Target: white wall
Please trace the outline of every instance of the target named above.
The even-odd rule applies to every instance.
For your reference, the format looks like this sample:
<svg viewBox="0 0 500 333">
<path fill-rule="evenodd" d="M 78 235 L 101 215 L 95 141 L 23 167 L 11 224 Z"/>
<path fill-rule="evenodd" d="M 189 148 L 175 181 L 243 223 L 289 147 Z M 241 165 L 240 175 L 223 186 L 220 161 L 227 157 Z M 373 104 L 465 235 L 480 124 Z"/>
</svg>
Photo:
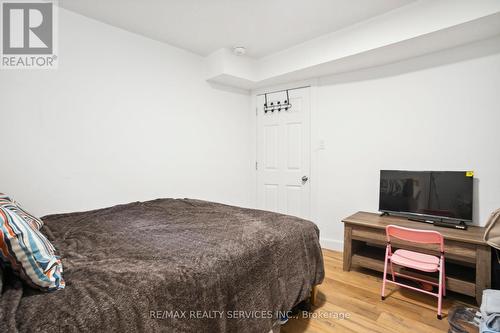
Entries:
<svg viewBox="0 0 500 333">
<path fill-rule="evenodd" d="M 500 40 L 499 38 L 387 66 L 321 79 L 316 89 L 316 98 L 312 116 L 313 168 L 313 204 L 314 210 L 313 219 L 321 229 L 323 246 L 340 248 L 343 237 L 343 227 L 341 219 L 359 210 L 376 212 L 378 208 L 379 169 L 435 170 L 474 170 L 476 181 L 475 188 L 476 192 L 474 217 L 475 223 L 484 224 L 491 211 L 500 206 Z M 320 140 L 325 140 L 325 150 L 318 150 Z"/>
<path fill-rule="evenodd" d="M 59 37 L 59 68 L 55 70 L 22 71 L 14 70 L 0 72 L 0 139 L 3 149 L 0 159 L 0 192 L 9 193 L 28 209 L 38 215 L 95 208 L 126 202 L 164 197 L 186 197 L 204 199 L 249 206 L 252 168 L 250 133 L 254 130 L 248 126 L 250 97 L 213 88 L 205 82 L 204 62 L 201 57 L 92 20 L 60 8 Z"/>
</svg>

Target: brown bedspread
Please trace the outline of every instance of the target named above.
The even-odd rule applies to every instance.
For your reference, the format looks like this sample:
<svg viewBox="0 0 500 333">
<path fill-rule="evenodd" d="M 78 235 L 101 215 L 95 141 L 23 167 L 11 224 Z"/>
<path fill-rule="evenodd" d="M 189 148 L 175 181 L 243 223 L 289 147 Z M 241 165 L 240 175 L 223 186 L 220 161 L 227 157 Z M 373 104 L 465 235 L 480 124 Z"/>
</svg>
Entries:
<svg viewBox="0 0 500 333">
<path fill-rule="evenodd" d="M 308 298 L 312 286 L 322 282 L 324 275 L 323 260 L 318 238 L 318 229 L 312 222 L 274 213 L 188 199 L 160 199 L 146 202 L 139 202 L 86 212 L 45 216 L 43 230 L 59 251 L 63 261 L 66 289 L 50 293 L 42 293 L 20 285 L 18 281 L 10 281 L 0 300 L 0 332 L 38 332 L 252 332 L 267 333 L 276 319 L 269 316 L 270 312 L 290 310 L 294 305 Z"/>
</svg>

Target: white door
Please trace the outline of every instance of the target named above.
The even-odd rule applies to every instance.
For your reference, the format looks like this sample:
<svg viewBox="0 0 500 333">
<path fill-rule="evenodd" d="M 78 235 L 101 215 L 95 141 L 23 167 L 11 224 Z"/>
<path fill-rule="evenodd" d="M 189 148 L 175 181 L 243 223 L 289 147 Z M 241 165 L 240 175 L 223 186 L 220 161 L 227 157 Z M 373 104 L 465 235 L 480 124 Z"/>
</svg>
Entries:
<svg viewBox="0 0 500 333">
<path fill-rule="evenodd" d="M 291 105 L 290 109 L 264 113 L 265 96 L 257 96 L 257 200 L 258 208 L 305 218 L 309 218 L 310 208 L 310 95 L 309 88 L 292 89 L 288 92 Z M 287 98 L 286 92 L 278 92 L 267 95 L 267 103 L 276 105 L 278 101 L 283 104 Z"/>
</svg>

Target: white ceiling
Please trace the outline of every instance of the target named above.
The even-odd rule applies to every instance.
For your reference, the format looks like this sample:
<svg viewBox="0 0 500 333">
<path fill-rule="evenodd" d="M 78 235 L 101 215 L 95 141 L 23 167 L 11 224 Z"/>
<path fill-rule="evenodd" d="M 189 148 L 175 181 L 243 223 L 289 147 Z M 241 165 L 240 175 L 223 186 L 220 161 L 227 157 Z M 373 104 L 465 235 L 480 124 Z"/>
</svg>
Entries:
<svg viewBox="0 0 500 333">
<path fill-rule="evenodd" d="M 259 58 L 327 33 L 335 31 L 410 3 L 415 0 L 59 0 L 59 6 L 98 20 L 205 56 L 216 50 L 226 47 L 245 46 L 249 56 Z"/>
</svg>

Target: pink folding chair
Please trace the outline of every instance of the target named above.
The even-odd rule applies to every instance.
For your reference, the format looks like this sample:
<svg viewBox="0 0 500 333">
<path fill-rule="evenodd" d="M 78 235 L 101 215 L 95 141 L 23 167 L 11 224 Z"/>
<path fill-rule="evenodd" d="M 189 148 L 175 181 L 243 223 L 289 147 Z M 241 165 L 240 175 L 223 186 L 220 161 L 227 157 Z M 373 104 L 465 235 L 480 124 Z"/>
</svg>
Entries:
<svg viewBox="0 0 500 333">
<path fill-rule="evenodd" d="M 386 282 L 435 296 L 438 298 L 438 311 L 437 318 L 442 320 L 442 297 L 446 295 L 445 278 L 445 269 L 444 242 L 442 234 L 436 231 L 419 230 L 401 227 L 393 225 L 387 225 L 386 231 L 387 242 L 384 267 L 384 272 L 381 299 L 385 300 L 385 290 Z M 401 249 L 392 252 L 391 241 L 392 237 L 405 241 L 422 244 L 439 244 L 441 254 L 440 257 L 412 251 Z M 393 264 L 425 272 L 439 272 L 439 283 L 414 277 L 394 271 Z M 423 289 L 396 282 L 396 276 L 430 284 L 438 287 L 438 293 L 434 293 Z M 390 266 L 392 280 L 386 279 L 388 263 Z"/>
</svg>

